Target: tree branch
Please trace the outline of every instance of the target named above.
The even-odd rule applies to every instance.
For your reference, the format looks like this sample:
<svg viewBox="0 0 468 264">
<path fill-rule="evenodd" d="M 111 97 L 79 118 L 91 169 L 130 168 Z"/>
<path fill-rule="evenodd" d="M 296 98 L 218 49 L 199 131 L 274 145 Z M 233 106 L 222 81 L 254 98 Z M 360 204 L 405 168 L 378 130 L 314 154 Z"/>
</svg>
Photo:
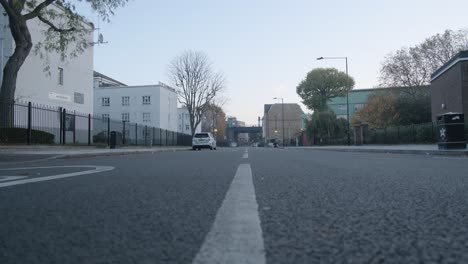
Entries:
<svg viewBox="0 0 468 264">
<path fill-rule="evenodd" d="M 24 15 L 23 17 L 27 20 L 29 20 L 39 16 L 41 11 L 45 8 L 57 0 L 45 0 L 45 1 L 35 7 L 31 12 Z"/>
<path fill-rule="evenodd" d="M 44 18 L 40 15 L 37 15 L 37 18 L 42 22 L 46 24 L 55 31 L 61 33 L 65 33 L 73 31 L 77 30 L 73 27 L 71 28 L 65 29 L 61 29 L 56 26 L 51 22 L 48 20 Z"/>
<path fill-rule="evenodd" d="M 8 0 L 0 0 L 0 4 L 2 5 L 6 12 L 9 17 L 16 17 L 16 12 L 14 10 L 7 1 Z"/>
</svg>

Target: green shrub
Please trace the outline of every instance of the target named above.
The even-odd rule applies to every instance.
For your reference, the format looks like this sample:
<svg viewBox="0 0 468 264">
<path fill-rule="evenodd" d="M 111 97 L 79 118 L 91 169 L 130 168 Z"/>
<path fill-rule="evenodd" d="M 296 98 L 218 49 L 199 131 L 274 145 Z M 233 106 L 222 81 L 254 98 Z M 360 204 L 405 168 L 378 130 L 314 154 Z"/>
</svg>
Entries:
<svg viewBox="0 0 468 264">
<path fill-rule="evenodd" d="M 27 134 L 28 130 L 24 128 L 0 128 L 0 143 L 5 144 L 23 144 L 27 143 Z M 31 130 L 31 143 L 36 144 L 54 144 L 54 140 L 55 136 L 52 134 L 44 131 L 36 130 Z"/>
</svg>

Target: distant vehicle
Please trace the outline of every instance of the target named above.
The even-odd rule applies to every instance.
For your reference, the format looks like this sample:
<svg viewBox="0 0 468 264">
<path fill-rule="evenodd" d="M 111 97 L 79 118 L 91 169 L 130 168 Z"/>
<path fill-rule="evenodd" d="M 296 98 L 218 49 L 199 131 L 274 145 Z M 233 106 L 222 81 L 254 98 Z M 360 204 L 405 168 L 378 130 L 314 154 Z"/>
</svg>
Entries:
<svg viewBox="0 0 468 264">
<path fill-rule="evenodd" d="M 203 148 L 208 148 L 212 150 L 216 150 L 216 141 L 214 137 L 213 137 L 211 133 L 196 133 L 193 138 L 192 141 L 192 149 L 195 150 L 197 149 L 200 150 Z"/>
<path fill-rule="evenodd" d="M 274 147 L 274 143 L 273 142 L 269 142 L 267 146 L 270 147 Z"/>
<path fill-rule="evenodd" d="M 238 146 L 237 142 L 231 142 L 230 145 L 230 147 L 237 147 Z"/>
<path fill-rule="evenodd" d="M 263 142 L 259 142 L 257 146 L 260 147 L 265 147 L 265 144 Z"/>
</svg>

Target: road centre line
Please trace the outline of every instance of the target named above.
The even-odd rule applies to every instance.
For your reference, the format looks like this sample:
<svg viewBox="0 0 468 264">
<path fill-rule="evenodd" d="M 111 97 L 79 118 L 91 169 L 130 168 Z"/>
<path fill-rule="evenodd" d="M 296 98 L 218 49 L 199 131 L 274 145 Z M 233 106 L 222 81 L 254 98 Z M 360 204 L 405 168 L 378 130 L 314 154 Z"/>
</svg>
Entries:
<svg viewBox="0 0 468 264">
<path fill-rule="evenodd" d="M 254 186 L 253 184 L 251 168 L 249 164 L 241 164 L 238 168 L 233 180 L 220 208 L 217 213 L 215 220 L 211 229 L 207 235 L 203 244 L 193 261 L 194 264 L 209 263 L 257 263 L 262 264 L 266 263 L 264 244 Z"/>
<path fill-rule="evenodd" d="M 58 179 L 78 176 L 97 173 L 102 172 L 109 171 L 115 168 L 111 166 L 102 166 L 80 165 L 75 166 L 60 166 L 38 167 L 10 168 L 4 169 L 0 169 L 0 171 L 26 170 L 31 169 L 39 169 L 62 168 L 92 168 L 94 169 L 84 171 L 69 173 L 55 175 L 40 177 L 32 178 L 17 180 L 10 181 L 8 182 L 0 183 L 0 188 L 11 186 L 24 184 L 37 182 L 46 181 Z"/>
</svg>

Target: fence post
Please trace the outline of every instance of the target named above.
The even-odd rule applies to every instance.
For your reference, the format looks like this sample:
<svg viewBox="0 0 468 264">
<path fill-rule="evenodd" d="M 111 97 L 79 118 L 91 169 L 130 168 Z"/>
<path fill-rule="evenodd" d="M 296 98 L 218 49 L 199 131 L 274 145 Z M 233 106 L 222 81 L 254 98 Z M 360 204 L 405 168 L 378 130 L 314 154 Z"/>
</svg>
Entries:
<svg viewBox="0 0 468 264">
<path fill-rule="evenodd" d="M 152 145 L 155 145 L 155 128 L 153 125 L 152 130 Z"/>
<path fill-rule="evenodd" d="M 30 145 L 31 145 L 32 129 L 32 106 L 31 102 L 28 102 L 28 116 L 27 133 L 27 144 Z"/>
<path fill-rule="evenodd" d="M 160 146 L 162 146 L 162 132 L 161 128 L 157 128 L 159 129 L 159 131 L 160 137 L 159 135 L 160 142 Z"/>
<path fill-rule="evenodd" d="M 135 145 L 138 146 L 138 125 L 136 122 L 135 127 L 135 135 L 136 133 L 135 138 Z"/>
<path fill-rule="evenodd" d="M 108 146 L 110 146 L 110 117 L 108 117 L 107 120 L 107 134 L 108 142 Z"/>
<path fill-rule="evenodd" d="M 126 122 L 124 121 L 122 121 L 123 125 L 122 138 L 122 142 L 124 146 L 126 143 L 126 128 L 125 126 Z"/>
<path fill-rule="evenodd" d="M 91 114 L 88 114 L 88 145 L 91 145 Z"/>
<path fill-rule="evenodd" d="M 167 147 L 168 143 L 168 130 L 164 130 L 167 132 L 165 132 L 166 136 L 165 135 L 166 140 L 166 144 L 165 144 Z"/>
<path fill-rule="evenodd" d="M 144 142 L 145 146 L 149 145 L 147 143 L 148 134 L 147 125 L 145 125 L 144 132 L 145 130 L 144 135 L 145 139 L 144 140 L 145 144 Z"/>
<path fill-rule="evenodd" d="M 65 107 L 63 110 L 62 117 L 63 121 L 62 119 L 62 144 L 65 145 L 66 143 L 66 110 Z"/>
<path fill-rule="evenodd" d="M 434 142 L 435 141 L 434 132 L 434 124 L 435 123 L 431 122 L 431 142 Z"/>
<path fill-rule="evenodd" d="M 73 144 L 76 144 L 76 110 L 74 110 L 73 123 Z"/>
</svg>

